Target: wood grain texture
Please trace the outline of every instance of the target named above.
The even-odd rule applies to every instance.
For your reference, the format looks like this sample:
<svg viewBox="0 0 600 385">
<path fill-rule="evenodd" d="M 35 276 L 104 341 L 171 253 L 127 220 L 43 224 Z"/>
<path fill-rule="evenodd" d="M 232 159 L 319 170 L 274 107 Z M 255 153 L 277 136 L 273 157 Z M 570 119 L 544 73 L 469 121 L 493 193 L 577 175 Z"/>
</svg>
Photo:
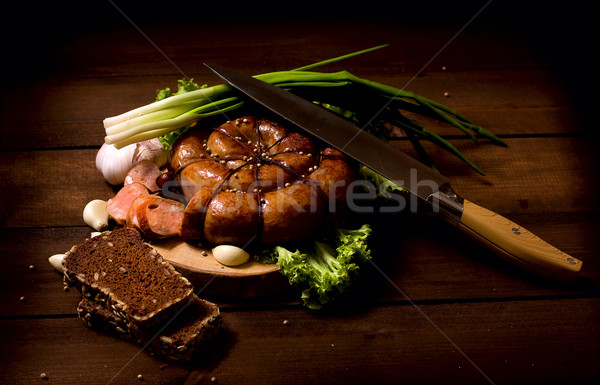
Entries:
<svg viewBox="0 0 600 385">
<path fill-rule="evenodd" d="M 556 246 L 584 261 L 581 282 L 574 286 L 566 286 L 531 275 L 504 261 L 486 249 L 470 241 L 467 237 L 437 218 L 422 216 L 384 216 L 374 221 L 374 236 L 371 243 L 373 263 L 362 267 L 362 276 L 348 297 L 339 306 L 346 306 L 348 301 L 367 304 L 372 303 L 405 302 L 409 298 L 416 301 L 439 301 L 488 299 L 587 296 L 596 294 L 596 281 L 600 273 L 600 262 L 595 258 L 598 242 L 596 235 L 600 229 L 600 222 L 594 217 L 569 216 L 555 214 L 540 216 L 537 220 L 518 218 L 520 223 L 535 231 L 541 237 L 554 240 Z M 0 234 L 0 254 L 7 256 L 3 261 L 6 268 L 0 270 L 0 300 L 7 305 L 0 308 L 0 317 L 19 317 L 73 315 L 80 297 L 76 291 L 63 292 L 62 277 L 47 263 L 50 255 L 63 253 L 90 235 L 91 229 L 85 227 L 33 228 L 4 229 Z M 221 295 L 209 285 L 205 290 L 213 294 L 208 297 L 226 308 L 252 307 L 262 303 L 269 306 L 275 303 L 300 303 L 296 293 L 290 290 L 263 296 L 256 301 Z M 25 296 L 26 302 L 19 301 Z"/>
<path fill-rule="evenodd" d="M 451 178 L 455 190 L 461 195 L 488 207 L 501 214 L 525 212 L 530 213 L 561 211 L 566 212 L 596 210 L 594 198 L 598 179 L 588 179 L 585 175 L 595 175 L 596 171 L 588 140 L 581 138 L 573 138 L 567 141 L 562 138 L 518 138 L 507 140 L 508 148 L 483 143 L 478 145 L 466 140 L 451 140 L 465 155 L 481 167 L 487 174 L 482 176 L 473 171 L 469 166 L 429 143 L 425 144 L 432 158 L 445 175 Z M 0 152 L 0 171 L 11 183 L 10 187 L 0 190 L 2 221 L 4 227 L 78 226 L 83 224 L 82 213 L 84 205 L 92 199 L 109 199 L 115 195 L 116 188 L 106 183 L 95 167 L 96 149 Z M 415 157 L 411 144 L 404 141 L 393 143 Z M 35 199 L 43 194 L 45 199 Z M 580 183 L 585 177 L 586 183 Z"/>
<path fill-rule="evenodd" d="M 565 138 L 561 137 L 540 137 L 535 135 L 522 138 L 511 138 L 506 140 L 507 147 L 502 147 L 487 143 L 476 144 L 467 140 L 450 142 L 468 158 L 484 170 L 485 176 L 477 175 L 468 165 L 453 157 L 449 157 L 447 152 L 428 143 L 424 144 L 432 160 L 442 173 L 450 178 L 455 191 L 462 196 L 501 214 L 514 213 L 530 213 L 592 211 L 597 209 L 595 199 L 590 194 L 598 188 L 596 161 L 588 138 L 584 137 Z M 407 153 L 417 156 L 409 143 L 405 141 L 393 143 Z"/>
<path fill-rule="evenodd" d="M 280 273 L 280 269 L 277 265 L 260 263 L 251 256 L 249 261 L 239 266 L 226 266 L 218 262 L 213 255 L 212 250 L 209 246 L 194 244 L 175 238 L 154 242 L 153 247 L 197 288 L 201 290 L 203 296 L 238 299 L 269 296 L 288 289 L 289 285 L 286 278 Z"/>
<path fill-rule="evenodd" d="M 37 88 L 19 88 L 11 91 L 12 97 L 3 104 L 0 119 L 6 129 L 0 132 L 0 149 L 6 149 L 90 146 L 99 147 L 103 142 L 104 135 L 102 120 L 152 102 L 157 89 L 168 87 L 174 89 L 183 75 L 160 75 L 148 77 L 116 76 L 89 77 L 71 78 L 67 81 L 47 80 Z M 562 86 L 553 79 L 551 70 L 527 69 L 505 73 L 485 71 L 476 72 L 448 71 L 437 70 L 424 77 L 413 79 L 406 73 L 373 74 L 371 69 L 361 69 L 352 72 L 357 76 L 369 79 L 376 77 L 383 83 L 416 92 L 461 111 L 476 123 L 501 136 L 542 134 L 573 133 L 577 129 L 563 123 L 573 117 L 572 102 L 564 97 L 556 98 L 550 96 L 563 94 Z M 462 132 L 448 125 L 433 121 L 421 120 L 432 131 L 445 136 L 463 136 Z M 189 75 L 198 83 L 214 85 L 223 82 L 202 66 Z M 269 71 L 263 68 L 255 74 Z M 494 95 L 493 99 L 488 98 L 490 93 Z M 449 97 L 444 96 L 445 91 L 449 93 Z"/>
<path fill-rule="evenodd" d="M 161 368 L 162 363 L 135 346 L 89 330 L 77 318 L 0 320 L 0 325 L 6 334 L 0 353 L 20 365 L 7 365 L 0 375 L 2 383 L 37 383 L 41 372 L 47 373 L 53 383 L 71 384 L 80 382 L 126 384 L 136 383 L 138 374 L 142 374 L 146 382 L 157 384 L 208 384 L 213 376 L 222 384 L 252 383 L 269 384 L 320 382 L 336 384 L 393 383 L 436 383 L 442 379 L 450 383 L 507 383 L 515 380 L 528 382 L 581 383 L 597 378 L 600 335 L 597 328 L 589 327 L 598 316 L 598 298 L 586 299 L 515 301 L 451 304 L 428 304 L 348 308 L 322 315 L 292 308 L 223 312 L 224 331 L 213 351 L 188 367 L 173 365 Z M 546 351 L 578 352 L 551 357 Z M 569 313 L 570 317 L 567 324 L 558 307 Z M 584 337 L 589 343 L 582 345 L 578 342 Z"/>
<path fill-rule="evenodd" d="M 321 3 L 319 15 L 292 15 L 251 2 L 229 10 L 224 24 L 222 4 L 175 2 L 170 7 L 141 9 L 117 3 L 139 30 L 109 1 L 83 5 L 68 1 L 37 6 L 8 16 L 2 25 L 3 47 L 10 55 L 1 77 L 0 136 L 0 263 L 0 326 L 2 330 L 0 384 L 132 384 L 140 373 L 148 384 L 210 384 L 213 376 L 219 384 L 400 383 L 522 384 L 527 383 L 590 384 L 599 382 L 600 337 L 598 333 L 600 264 L 598 164 L 593 137 L 594 70 L 587 43 L 585 8 L 495 1 L 462 30 L 482 4 L 447 2 L 404 4 L 401 12 L 380 12 L 390 5 L 370 3 L 373 8 Z M 387 42 L 386 49 L 321 68 L 325 71 L 348 70 L 355 75 L 414 91 L 459 110 L 508 142 L 505 149 L 482 140 L 477 145 L 449 126 L 426 121 L 428 128 L 446 138 L 487 173 L 483 177 L 438 147 L 424 143 L 439 170 L 452 179 L 455 190 L 466 198 L 507 217 L 584 263 L 576 285 L 563 285 L 515 268 L 435 217 L 407 212 L 392 214 L 359 214 L 373 224 L 372 261 L 361 268 L 361 278 L 349 293 L 324 312 L 304 310 L 294 290 L 256 299 L 213 297 L 224 314 L 224 332 L 206 354 L 190 366 L 166 365 L 136 347 L 86 329 L 74 315 L 80 296 L 75 290 L 64 292 L 61 277 L 46 260 L 82 241 L 92 230 L 83 224 L 82 209 L 90 199 L 109 199 L 115 192 L 95 170 L 94 157 L 103 139 L 102 119 L 152 101 L 157 88 L 173 87 L 185 74 L 201 84 L 219 81 L 202 66 L 206 62 L 224 65 L 251 74 L 291 68 Z M 16 40 L 25 13 L 33 33 Z M 416 156 L 409 142 L 401 136 L 393 144 Z M 565 26 L 568 20 L 578 20 L 577 25 Z"/>
</svg>

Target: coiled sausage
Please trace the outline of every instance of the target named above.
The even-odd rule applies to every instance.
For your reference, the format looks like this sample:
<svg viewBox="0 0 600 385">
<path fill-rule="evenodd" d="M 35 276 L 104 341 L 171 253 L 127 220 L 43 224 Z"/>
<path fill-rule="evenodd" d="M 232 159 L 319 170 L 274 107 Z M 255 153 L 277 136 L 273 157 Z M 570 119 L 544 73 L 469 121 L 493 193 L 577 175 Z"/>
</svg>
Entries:
<svg viewBox="0 0 600 385">
<path fill-rule="evenodd" d="M 317 231 L 324 219 L 344 210 L 347 188 L 354 179 L 354 173 L 348 161 L 339 151 L 329 148 L 321 150 L 306 136 L 288 129 L 267 119 L 250 116 L 244 116 L 212 129 L 196 127 L 183 134 L 175 143 L 171 153 L 170 166 L 177 174 L 187 203 L 179 231 L 180 236 L 190 239 L 198 239 L 217 244 L 224 243 L 245 246 L 254 242 L 266 245 L 275 245 L 307 239 Z"/>
</svg>

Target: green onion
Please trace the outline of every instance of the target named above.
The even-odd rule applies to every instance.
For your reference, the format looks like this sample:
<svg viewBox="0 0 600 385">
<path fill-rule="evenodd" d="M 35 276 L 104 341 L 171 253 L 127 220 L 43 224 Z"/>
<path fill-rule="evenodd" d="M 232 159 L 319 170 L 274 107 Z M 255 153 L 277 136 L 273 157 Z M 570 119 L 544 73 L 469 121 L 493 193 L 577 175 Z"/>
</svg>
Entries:
<svg viewBox="0 0 600 385">
<path fill-rule="evenodd" d="M 478 135 L 500 145 L 505 145 L 501 139 L 471 121 L 453 109 L 414 93 L 358 77 L 346 71 L 327 73 L 307 70 L 381 48 L 386 45 L 359 51 L 288 71 L 281 71 L 259 74 L 256 78 L 297 94 L 351 121 L 358 126 L 384 139 L 388 139 L 394 127 L 402 129 L 423 159 L 433 166 L 419 140 L 428 140 L 463 160 L 479 173 L 484 173 L 442 137 L 430 131 L 414 120 L 406 117 L 402 112 L 409 112 L 446 123 L 462 131 L 466 136 L 475 141 Z M 239 93 L 227 84 L 182 91 L 180 82 L 180 92 L 117 116 L 107 118 L 103 121 L 106 134 L 105 142 L 120 148 L 132 143 L 163 136 L 186 127 L 204 118 L 221 114 L 225 117 L 228 112 L 236 110 L 243 106 L 244 100 Z"/>
</svg>

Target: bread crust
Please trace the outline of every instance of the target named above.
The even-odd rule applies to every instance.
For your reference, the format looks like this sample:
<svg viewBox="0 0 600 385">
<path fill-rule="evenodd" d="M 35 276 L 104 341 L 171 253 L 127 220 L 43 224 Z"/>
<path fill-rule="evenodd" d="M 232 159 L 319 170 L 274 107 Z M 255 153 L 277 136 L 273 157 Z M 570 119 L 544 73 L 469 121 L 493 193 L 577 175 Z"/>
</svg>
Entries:
<svg viewBox="0 0 600 385">
<path fill-rule="evenodd" d="M 109 311 L 99 303 L 89 298 L 83 298 L 78 305 L 77 310 L 78 318 L 89 328 L 144 347 L 147 351 L 170 361 L 185 362 L 192 360 L 200 351 L 220 330 L 222 323 L 222 319 L 218 305 L 194 296 L 190 303 L 189 307 L 185 309 L 166 325 L 157 331 L 149 330 L 136 331 L 131 328 L 131 324 Z"/>
<path fill-rule="evenodd" d="M 100 303 L 117 317 L 126 320 L 134 334 L 146 330 L 152 329 L 174 315 L 192 299 L 194 294 L 192 284 L 184 277 L 153 248 L 145 243 L 138 231 L 128 228 L 122 228 L 110 231 L 106 231 L 95 237 L 89 238 L 79 245 L 73 246 L 66 254 L 62 262 L 65 283 L 76 288 L 86 297 Z M 161 292 L 160 296 L 153 294 L 152 289 Z M 151 271 L 158 272 L 150 278 Z M 165 292 L 163 287 L 169 287 L 169 291 Z"/>
</svg>

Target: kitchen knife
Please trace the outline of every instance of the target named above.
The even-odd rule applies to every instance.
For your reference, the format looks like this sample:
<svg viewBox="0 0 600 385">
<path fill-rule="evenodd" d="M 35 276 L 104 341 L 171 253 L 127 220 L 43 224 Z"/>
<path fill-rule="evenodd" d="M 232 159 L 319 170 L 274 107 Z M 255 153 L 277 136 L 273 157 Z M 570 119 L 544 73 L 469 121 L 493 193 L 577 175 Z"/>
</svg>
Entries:
<svg viewBox="0 0 600 385">
<path fill-rule="evenodd" d="M 472 238 L 483 244 L 505 259 L 534 273 L 561 281 L 574 282 L 582 266 L 581 261 L 563 252 L 512 221 L 494 212 L 480 206 L 460 196 L 454 192 L 448 179 L 394 147 L 384 142 L 342 118 L 313 103 L 280 88 L 249 76 L 214 65 L 205 65 L 232 86 L 279 116 L 332 146 L 381 175 L 405 188 L 415 197 L 425 202 L 435 212 Z"/>
</svg>

